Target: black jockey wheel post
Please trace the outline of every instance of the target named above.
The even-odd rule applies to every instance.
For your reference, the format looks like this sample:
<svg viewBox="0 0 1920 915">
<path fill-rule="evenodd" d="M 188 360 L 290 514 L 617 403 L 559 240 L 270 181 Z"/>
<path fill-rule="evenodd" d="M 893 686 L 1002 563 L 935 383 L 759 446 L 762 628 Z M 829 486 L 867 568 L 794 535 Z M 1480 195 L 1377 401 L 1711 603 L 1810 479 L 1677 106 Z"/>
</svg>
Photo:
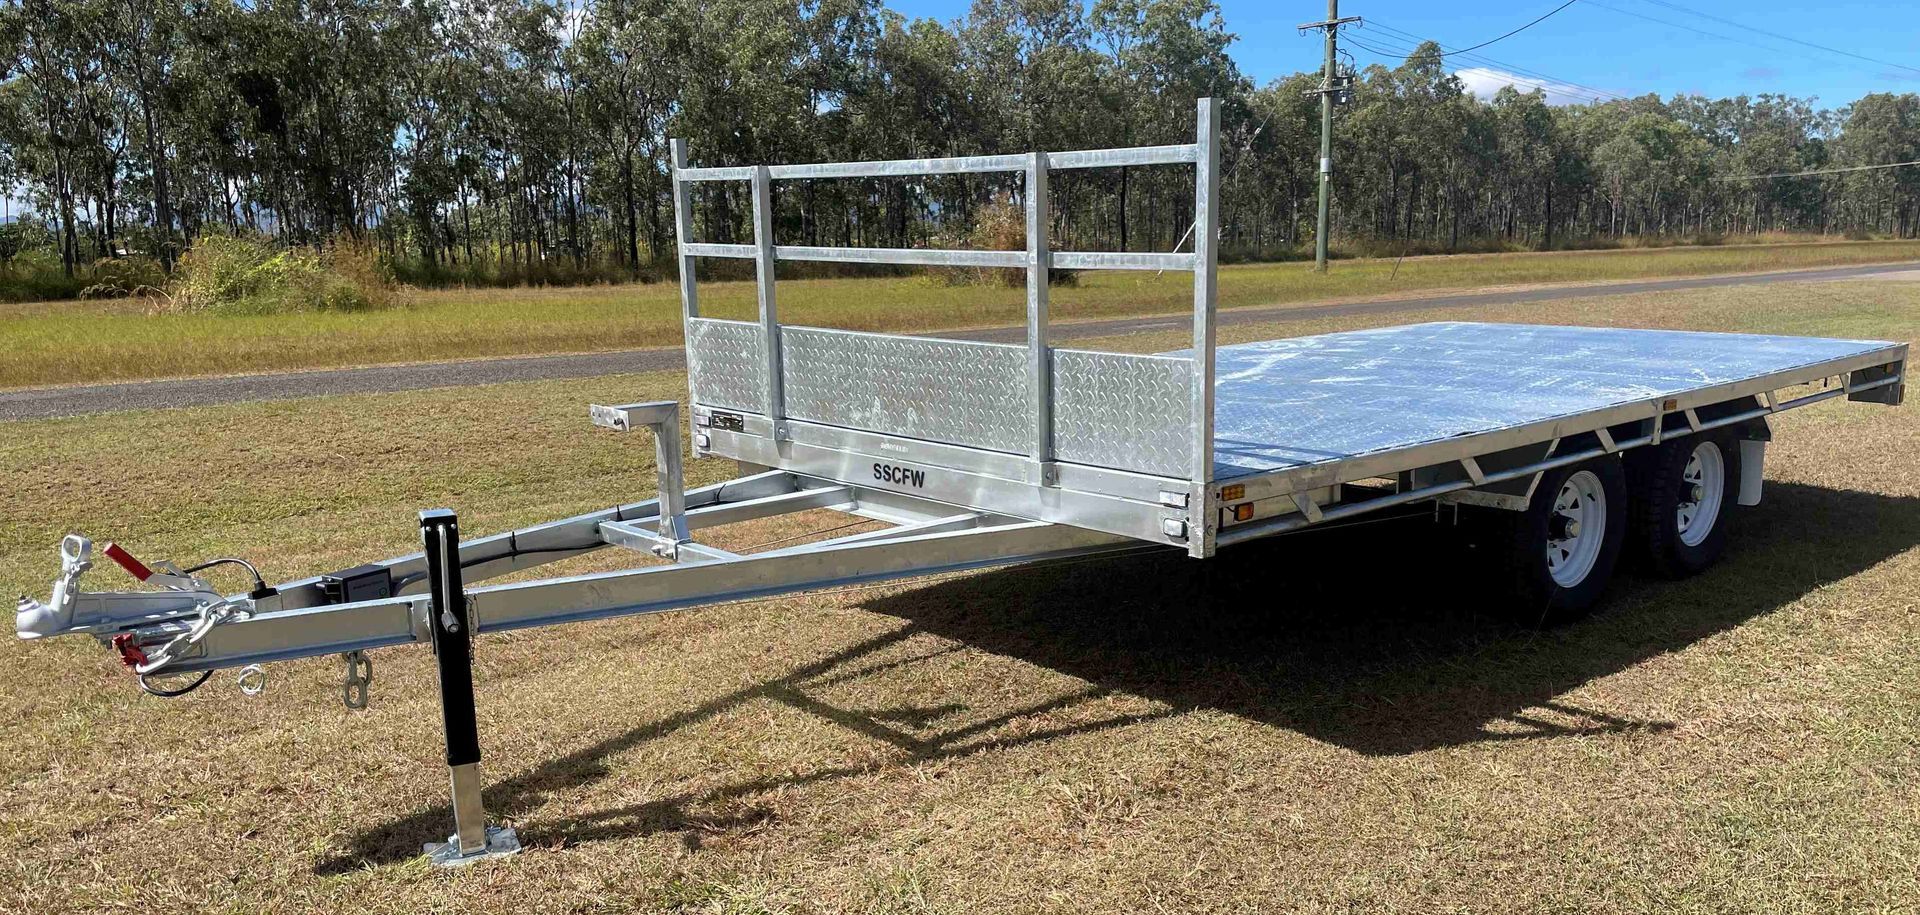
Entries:
<svg viewBox="0 0 1920 915">
<path fill-rule="evenodd" d="M 521 849 L 513 829 L 486 826 L 479 769 L 480 754 L 471 662 L 473 627 L 463 587 L 456 514 L 449 509 L 431 509 L 420 512 L 424 556 L 431 594 L 430 623 L 433 650 L 436 656 L 455 825 L 455 832 L 446 842 L 426 844 L 424 852 L 440 866 L 454 866 L 517 852 Z"/>
</svg>

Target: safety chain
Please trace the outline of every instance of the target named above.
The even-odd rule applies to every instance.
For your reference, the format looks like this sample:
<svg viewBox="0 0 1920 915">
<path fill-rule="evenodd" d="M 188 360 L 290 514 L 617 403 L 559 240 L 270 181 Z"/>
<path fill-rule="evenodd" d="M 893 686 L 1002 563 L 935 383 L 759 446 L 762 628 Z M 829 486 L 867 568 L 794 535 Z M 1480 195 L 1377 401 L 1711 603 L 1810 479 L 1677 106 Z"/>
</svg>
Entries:
<svg viewBox="0 0 1920 915">
<path fill-rule="evenodd" d="M 343 703 L 350 710 L 360 711 L 368 708 L 369 688 L 373 678 L 373 662 L 362 650 L 355 650 L 341 654 L 341 658 L 345 669 L 345 678 L 343 686 Z"/>
<path fill-rule="evenodd" d="M 129 638 L 124 643 L 116 639 L 116 646 L 120 648 L 124 661 L 138 674 L 143 676 L 155 673 L 168 664 L 178 659 L 181 652 L 202 641 L 216 626 L 251 614 L 242 605 L 230 600 L 222 600 L 206 606 L 189 630 L 174 638 L 151 654 L 141 652 Z"/>
</svg>

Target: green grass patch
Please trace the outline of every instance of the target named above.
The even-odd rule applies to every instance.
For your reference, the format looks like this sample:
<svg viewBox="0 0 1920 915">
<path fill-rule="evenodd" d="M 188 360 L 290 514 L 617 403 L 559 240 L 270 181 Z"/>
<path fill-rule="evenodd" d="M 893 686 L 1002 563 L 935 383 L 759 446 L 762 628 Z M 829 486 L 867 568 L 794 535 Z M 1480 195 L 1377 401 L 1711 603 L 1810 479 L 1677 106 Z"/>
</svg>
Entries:
<svg viewBox="0 0 1920 915">
<path fill-rule="evenodd" d="M 353 365 L 679 345 L 678 287 L 663 283 L 555 289 L 497 289 L 424 292 L 411 306 L 366 312 L 314 311 L 267 315 L 201 314 L 150 316 L 123 301 L 0 304 L 0 336 L 8 357 L 0 363 L 0 387 L 275 371 Z M 1226 308 L 1417 294 L 1450 289 L 1760 271 L 1920 259 L 1920 241 L 1903 241 L 1454 256 L 1341 261 L 1325 276 L 1303 263 L 1230 265 L 1220 271 L 1220 303 Z M 1024 315 L 1024 291 L 990 284 L 952 285 L 925 276 L 794 280 L 778 286 L 783 319 L 791 323 L 871 330 L 918 331 L 1017 323 Z M 1081 273 L 1077 286 L 1052 291 L 1055 320 L 1186 311 L 1191 305 L 1191 278 L 1185 273 Z M 711 316 L 745 318 L 755 313 L 755 286 L 744 281 L 700 284 L 701 307 Z"/>
</svg>

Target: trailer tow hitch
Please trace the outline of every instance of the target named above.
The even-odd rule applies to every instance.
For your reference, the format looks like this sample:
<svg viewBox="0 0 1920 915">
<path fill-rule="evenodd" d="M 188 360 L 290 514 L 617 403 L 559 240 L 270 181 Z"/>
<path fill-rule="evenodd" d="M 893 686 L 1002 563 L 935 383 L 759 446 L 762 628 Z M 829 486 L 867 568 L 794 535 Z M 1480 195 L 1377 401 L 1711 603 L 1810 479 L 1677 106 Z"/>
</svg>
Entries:
<svg viewBox="0 0 1920 915">
<path fill-rule="evenodd" d="M 181 571 L 168 561 L 149 567 L 113 543 L 101 551 L 144 584 L 156 586 L 162 590 L 85 592 L 80 589 L 80 579 L 91 567 L 92 541 L 78 534 L 65 536 L 61 544 L 62 569 L 47 604 L 25 595 L 20 597 L 16 612 L 16 627 L 19 638 L 32 639 L 71 634 L 91 634 L 107 642 L 115 631 L 178 619 L 198 613 L 203 607 L 222 602 L 222 597 L 207 581 Z"/>
<path fill-rule="evenodd" d="M 71 634 L 89 634 L 113 649 L 127 667 L 137 675 L 143 690 L 163 698 L 180 695 L 205 681 L 205 675 L 182 690 L 162 689 L 148 680 L 185 655 L 217 625 L 253 614 L 256 601 L 274 595 L 254 573 L 255 587 L 247 596 L 222 597 L 209 582 L 192 574 L 210 565 L 231 562 L 253 568 L 243 561 L 224 559 L 183 571 L 171 562 L 143 563 L 116 544 L 109 543 L 100 551 L 134 578 L 159 590 L 86 592 L 80 589 L 80 578 L 92 568 L 93 543 L 83 535 L 66 535 L 60 546 L 62 567 L 47 604 L 21 595 L 15 612 L 18 637 L 32 639 Z M 186 629 L 156 648 L 134 630 L 169 623 L 189 623 Z"/>
</svg>

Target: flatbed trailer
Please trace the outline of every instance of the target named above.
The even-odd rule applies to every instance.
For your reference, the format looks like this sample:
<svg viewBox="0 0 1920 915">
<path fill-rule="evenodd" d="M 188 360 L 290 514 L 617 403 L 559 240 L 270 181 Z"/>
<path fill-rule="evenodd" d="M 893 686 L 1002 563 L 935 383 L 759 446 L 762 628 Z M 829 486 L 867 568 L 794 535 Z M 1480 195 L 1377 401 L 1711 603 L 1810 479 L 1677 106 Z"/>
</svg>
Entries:
<svg viewBox="0 0 1920 915">
<path fill-rule="evenodd" d="M 258 692 L 267 662 L 340 654 L 347 706 L 365 707 L 373 649 L 427 643 L 436 653 L 455 815 L 455 834 L 426 853 L 454 865 L 516 850 L 512 832 L 484 825 L 470 662 L 473 634 L 681 609 L 828 587 L 1067 557 L 1178 549 L 1196 558 L 1251 540 L 1418 503 L 1497 518 L 1510 547 L 1488 580 L 1527 621 L 1570 620 L 1597 602 L 1620 553 L 1632 549 L 1665 574 L 1698 572 L 1719 555 L 1731 506 L 1757 502 L 1771 414 L 1832 398 L 1901 403 L 1908 346 L 1890 342 L 1562 326 L 1436 323 L 1215 346 L 1219 103 L 1200 101 L 1196 142 L 1174 146 L 880 162 L 690 168 L 682 141 L 671 145 L 691 409 L 686 427 L 676 401 L 590 407 L 593 423 L 622 432 L 648 427 L 655 441 L 656 496 L 514 531 L 464 539 L 451 510 L 421 511 L 422 551 L 331 573 L 223 596 L 199 573 L 210 565 L 145 564 L 111 543 L 102 552 L 147 585 L 145 590 L 83 592 L 93 544 L 76 534 L 61 543 L 62 569 L 48 601 L 21 598 L 16 627 L 22 639 L 87 634 L 113 647 L 151 693 L 177 695 L 218 669 L 242 668 L 241 689 Z M 872 177 L 906 179 L 991 172 L 1024 174 L 1028 246 L 1019 252 L 787 246 L 774 241 L 773 181 Z M 774 268 L 782 260 L 1024 269 L 1027 279 L 1027 342 L 1012 345 L 783 325 Z M 1046 183 L 1055 170 L 1188 165 L 1195 176 L 1193 251 L 1169 253 L 1051 251 Z M 1187 270 L 1194 276 L 1191 347 L 1150 356 L 1052 347 L 1048 340 L 1048 272 L 1055 269 Z M 824 508 L 887 524 L 882 529 L 742 554 L 705 543 L 696 535 L 712 527 Z M 758 283 L 758 321 L 703 317 L 694 278 L 698 257 L 753 259 Z M 752 196 L 753 244 L 694 241 L 694 189 L 703 182 L 745 182 Z M 477 583 L 606 548 L 633 550 L 641 564 L 617 571 L 487 585 Z M 738 461 L 739 478 L 687 491 L 682 484 L 683 431 L 694 455 Z M 195 675 L 180 691 L 160 687 L 161 679 Z"/>
</svg>

